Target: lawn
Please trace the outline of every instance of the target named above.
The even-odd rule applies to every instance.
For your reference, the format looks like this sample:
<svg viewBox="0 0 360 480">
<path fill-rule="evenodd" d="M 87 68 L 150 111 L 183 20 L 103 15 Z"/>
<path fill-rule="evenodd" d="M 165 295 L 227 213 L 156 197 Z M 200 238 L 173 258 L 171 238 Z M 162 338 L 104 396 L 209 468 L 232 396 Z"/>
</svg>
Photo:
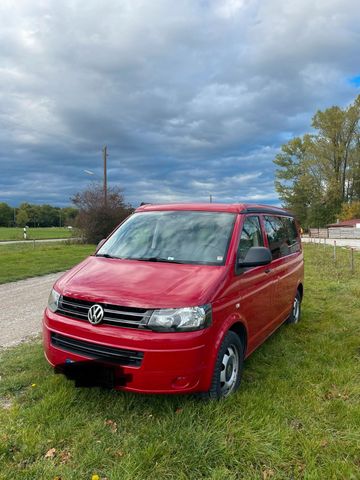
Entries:
<svg viewBox="0 0 360 480">
<path fill-rule="evenodd" d="M 32 240 L 37 239 L 55 239 L 70 238 L 74 235 L 74 231 L 64 227 L 49 227 L 45 228 L 27 228 L 27 238 Z M 0 227 L 0 241 L 23 240 L 23 228 Z"/>
<path fill-rule="evenodd" d="M 78 263 L 87 256 L 95 251 L 95 245 L 77 244 L 70 244 L 64 243 L 40 244 L 32 244 L 0 245 L 0 284 L 3 283 L 22 279 L 34 276 L 61 271 L 69 268 Z"/>
<path fill-rule="evenodd" d="M 4 351 L 0 358 L 0 479 L 35 479 L 90 480 L 94 474 L 109 480 L 129 479 L 213 479 L 276 480 L 280 479 L 347 480 L 360 478 L 360 359 L 359 343 L 360 323 L 360 273 L 351 274 L 348 269 L 348 253 L 341 250 L 338 254 L 338 270 L 332 264 L 331 249 L 308 245 L 306 249 L 306 279 L 302 321 L 297 325 L 282 327 L 245 362 L 245 372 L 241 388 L 233 397 L 221 402 L 203 403 L 189 396 L 148 396 L 96 389 L 76 389 L 72 383 L 61 376 L 55 375 L 44 360 L 40 341 Z"/>
</svg>

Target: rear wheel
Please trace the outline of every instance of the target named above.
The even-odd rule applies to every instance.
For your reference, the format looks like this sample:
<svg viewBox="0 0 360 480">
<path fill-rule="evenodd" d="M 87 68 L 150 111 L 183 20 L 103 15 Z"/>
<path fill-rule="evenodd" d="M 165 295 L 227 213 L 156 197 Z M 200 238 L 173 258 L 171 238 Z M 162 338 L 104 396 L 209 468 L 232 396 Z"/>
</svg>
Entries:
<svg viewBox="0 0 360 480">
<path fill-rule="evenodd" d="M 243 367 L 244 353 L 244 349 L 241 340 L 235 332 L 229 331 L 226 335 L 220 348 L 214 370 L 211 387 L 208 392 L 204 392 L 200 394 L 201 398 L 206 399 L 219 399 L 227 397 L 238 389 L 240 384 Z"/>
<path fill-rule="evenodd" d="M 288 324 L 294 324 L 298 323 L 301 317 L 301 296 L 299 291 L 297 291 L 297 293 L 294 299 L 293 305 L 291 313 L 286 322 Z"/>
</svg>

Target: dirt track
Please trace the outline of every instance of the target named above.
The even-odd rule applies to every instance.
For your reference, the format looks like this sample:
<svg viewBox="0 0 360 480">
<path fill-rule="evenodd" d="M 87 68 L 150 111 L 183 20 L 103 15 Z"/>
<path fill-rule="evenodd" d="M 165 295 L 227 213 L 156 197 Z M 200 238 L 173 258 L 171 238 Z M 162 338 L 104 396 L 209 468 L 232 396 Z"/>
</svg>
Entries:
<svg viewBox="0 0 360 480">
<path fill-rule="evenodd" d="M 47 302 L 51 288 L 55 281 L 62 273 L 53 274 L 31 278 L 15 282 L 0 285 L 0 348 L 14 345 L 29 337 L 36 335 L 41 331 L 42 314 Z"/>
</svg>

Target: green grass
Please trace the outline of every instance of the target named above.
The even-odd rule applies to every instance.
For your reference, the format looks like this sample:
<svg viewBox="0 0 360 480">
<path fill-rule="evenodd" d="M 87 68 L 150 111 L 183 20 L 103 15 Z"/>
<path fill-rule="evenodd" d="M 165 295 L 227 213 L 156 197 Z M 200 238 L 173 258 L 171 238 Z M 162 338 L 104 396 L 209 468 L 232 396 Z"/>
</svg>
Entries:
<svg viewBox="0 0 360 480">
<path fill-rule="evenodd" d="M 61 271 L 69 268 L 78 263 L 87 256 L 95 251 L 95 245 L 74 244 L 70 244 L 66 243 L 38 244 L 30 244 L 0 245 L 0 284 L 39 275 Z"/>
<path fill-rule="evenodd" d="M 96 389 L 76 389 L 72 383 L 61 376 L 54 375 L 44 359 L 40 342 L 20 346 L 4 352 L 0 358 L 0 439 L 0 479 L 55 479 L 70 480 L 90 479 L 94 473 L 109 480 L 151 479 L 276 480 L 280 479 L 335 480 L 360 479 L 360 357 L 359 343 L 360 323 L 360 273 L 351 274 L 345 266 L 337 270 L 331 263 L 331 250 L 310 245 L 306 247 L 306 279 L 302 321 L 296 326 L 283 326 L 245 362 L 245 372 L 241 388 L 234 396 L 222 402 L 202 403 L 188 396 L 149 396 Z M 348 259 L 348 252 L 339 251 L 339 264 Z M 45 458 L 46 453 L 52 448 L 56 449 L 52 458 Z"/>
<path fill-rule="evenodd" d="M 27 228 L 27 239 L 33 240 L 34 239 L 55 239 L 70 238 L 74 235 L 74 231 L 64 227 L 51 227 L 43 228 Z M 0 227 L 0 241 L 23 240 L 23 228 Z"/>
</svg>

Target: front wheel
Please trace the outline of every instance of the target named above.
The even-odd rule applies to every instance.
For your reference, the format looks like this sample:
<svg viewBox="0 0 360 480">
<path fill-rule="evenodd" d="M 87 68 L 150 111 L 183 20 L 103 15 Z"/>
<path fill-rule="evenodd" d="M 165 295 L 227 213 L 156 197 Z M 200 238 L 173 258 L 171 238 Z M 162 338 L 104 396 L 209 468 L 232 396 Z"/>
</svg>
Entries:
<svg viewBox="0 0 360 480">
<path fill-rule="evenodd" d="M 294 299 L 293 305 L 291 313 L 286 322 L 288 324 L 294 324 L 298 323 L 301 317 L 301 296 L 299 291 L 297 291 L 297 293 Z"/>
<path fill-rule="evenodd" d="M 241 340 L 235 332 L 229 331 L 226 335 L 219 350 L 214 370 L 211 387 L 208 392 L 203 392 L 200 396 L 204 399 L 220 399 L 228 396 L 234 392 L 239 388 L 243 368 L 244 354 L 244 349 Z"/>
</svg>

